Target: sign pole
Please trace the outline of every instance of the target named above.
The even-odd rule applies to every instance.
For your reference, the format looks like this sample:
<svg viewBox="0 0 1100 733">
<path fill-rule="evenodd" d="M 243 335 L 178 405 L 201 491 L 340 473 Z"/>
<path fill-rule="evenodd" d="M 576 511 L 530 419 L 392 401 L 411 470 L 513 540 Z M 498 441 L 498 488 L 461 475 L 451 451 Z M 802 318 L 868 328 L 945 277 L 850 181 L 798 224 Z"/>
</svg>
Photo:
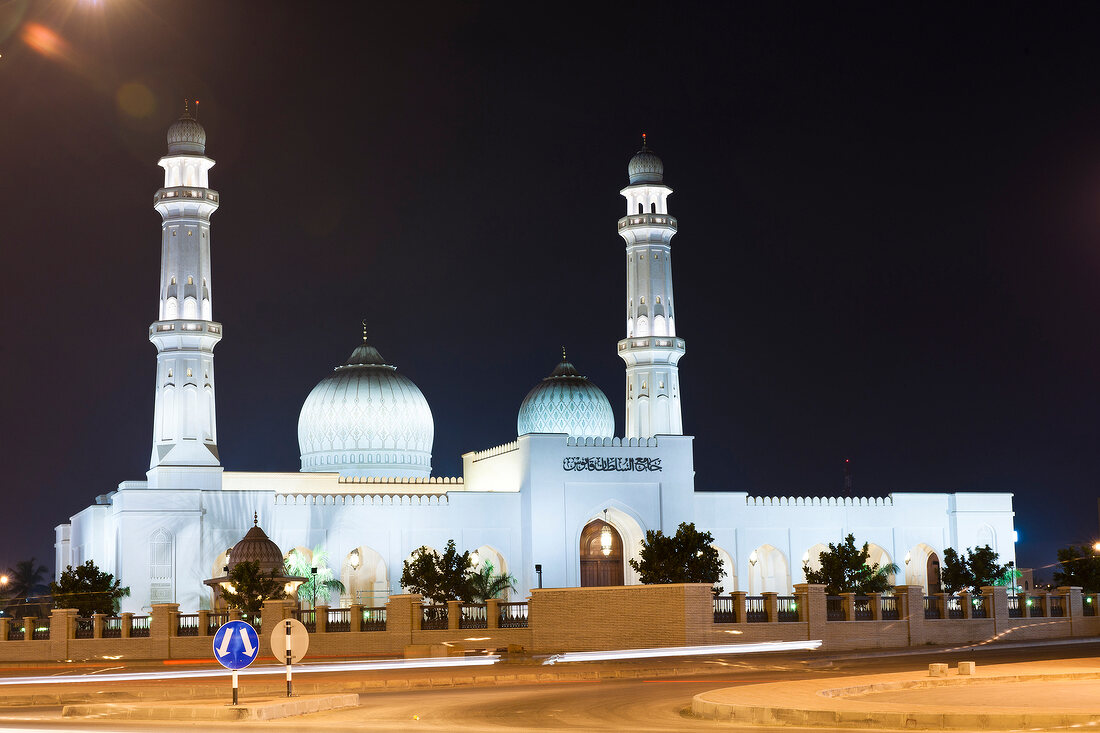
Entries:
<svg viewBox="0 0 1100 733">
<path fill-rule="evenodd" d="M 237 706 L 238 704 L 238 673 L 236 669 L 232 669 L 232 705 Z"/>
<path fill-rule="evenodd" d="M 292 648 L 291 639 L 292 625 L 288 619 L 285 623 L 286 645 L 286 673 L 287 695 L 288 698 L 293 696 L 292 687 Z"/>
</svg>

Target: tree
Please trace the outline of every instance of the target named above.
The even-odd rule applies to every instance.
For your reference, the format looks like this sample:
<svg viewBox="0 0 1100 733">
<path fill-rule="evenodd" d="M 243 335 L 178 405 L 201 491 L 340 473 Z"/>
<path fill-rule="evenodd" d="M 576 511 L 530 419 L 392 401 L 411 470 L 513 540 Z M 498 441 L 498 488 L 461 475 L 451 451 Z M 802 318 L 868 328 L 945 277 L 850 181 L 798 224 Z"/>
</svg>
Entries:
<svg viewBox="0 0 1100 733">
<path fill-rule="evenodd" d="M 259 616 L 264 600 L 280 600 L 286 598 L 285 583 L 277 573 L 277 569 L 273 569 L 265 575 L 257 562 L 240 562 L 233 566 L 228 573 L 226 584 L 221 586 L 221 593 L 228 607 L 241 610 L 244 615 Z"/>
<path fill-rule="evenodd" d="M 960 556 L 955 549 L 949 547 L 944 550 L 944 559 L 941 569 L 941 587 L 946 593 L 953 594 L 965 588 L 972 586 L 972 578 L 964 556 Z"/>
<path fill-rule="evenodd" d="M 491 562 L 486 561 L 479 571 L 472 572 L 469 577 L 470 595 L 476 602 L 483 602 L 492 598 L 497 598 L 507 590 L 514 590 L 515 578 L 510 575 L 494 573 L 495 568 Z"/>
<path fill-rule="evenodd" d="M 12 617 L 34 616 L 41 617 L 46 615 L 45 608 L 49 606 L 45 602 L 50 588 L 44 577 L 48 570 L 45 566 L 37 563 L 33 557 L 28 560 L 19 561 L 14 567 L 7 570 L 8 582 L 7 588 L 11 595 L 5 610 Z"/>
<path fill-rule="evenodd" d="M 842 544 L 835 545 L 830 542 L 828 551 L 823 551 L 819 555 L 821 566 L 818 570 L 811 569 L 807 563 L 803 567 L 807 583 L 826 585 L 826 594 L 853 593 L 862 594 L 888 591 L 891 587 L 889 575 L 898 572 L 898 566 L 892 563 L 884 565 L 868 564 L 869 556 L 869 543 L 865 542 L 860 549 L 855 546 L 854 534 L 848 534 Z"/>
<path fill-rule="evenodd" d="M 335 593 L 342 594 L 346 592 L 346 586 L 335 577 L 334 571 L 328 565 L 328 552 L 318 547 L 312 551 L 312 561 L 303 553 L 296 549 L 292 550 L 285 562 L 287 575 L 308 578 L 298 588 L 298 598 L 304 601 L 312 601 L 317 599 L 326 604 L 330 602 L 331 596 Z M 312 573 L 314 568 L 318 569 L 316 573 Z"/>
<path fill-rule="evenodd" d="M 717 549 L 713 545 L 713 536 L 708 532 L 699 532 L 693 523 L 681 523 L 674 535 L 668 536 L 659 530 L 647 530 L 638 559 L 630 558 L 630 565 L 638 574 L 642 584 L 705 583 L 717 584 L 723 572 Z M 716 594 L 721 592 L 722 588 L 716 585 L 713 589 Z"/>
<path fill-rule="evenodd" d="M 471 602 L 472 596 L 469 575 L 472 563 L 469 550 L 459 554 L 455 546 L 455 542 L 452 538 L 447 544 L 443 554 L 425 546 L 418 548 L 410 559 L 404 562 L 400 582 L 402 586 L 413 593 L 417 593 L 436 603 L 452 600 Z"/>
<path fill-rule="evenodd" d="M 88 560 L 82 565 L 76 567 L 68 566 L 57 582 L 51 582 L 50 587 L 55 608 L 68 608 L 77 609 L 79 616 L 88 617 L 95 613 L 114 614 L 118 612 L 120 599 L 130 595 L 129 587 L 120 587 L 120 581 L 110 574 L 100 571 L 92 560 Z"/>
<path fill-rule="evenodd" d="M 1088 593 L 1100 592 L 1100 557 L 1088 546 L 1070 546 L 1057 550 L 1057 557 L 1059 568 L 1053 572 L 1053 579 L 1056 586 L 1078 586 Z"/>
<path fill-rule="evenodd" d="M 974 593 L 980 593 L 982 587 L 997 585 L 1012 585 L 1019 574 L 1015 571 L 1013 562 L 1002 564 L 998 563 L 999 555 L 988 545 L 972 549 L 968 547 L 964 556 L 952 548 L 946 548 L 944 552 L 944 562 L 941 568 L 941 584 L 946 593 L 956 593 L 964 589 Z"/>
</svg>

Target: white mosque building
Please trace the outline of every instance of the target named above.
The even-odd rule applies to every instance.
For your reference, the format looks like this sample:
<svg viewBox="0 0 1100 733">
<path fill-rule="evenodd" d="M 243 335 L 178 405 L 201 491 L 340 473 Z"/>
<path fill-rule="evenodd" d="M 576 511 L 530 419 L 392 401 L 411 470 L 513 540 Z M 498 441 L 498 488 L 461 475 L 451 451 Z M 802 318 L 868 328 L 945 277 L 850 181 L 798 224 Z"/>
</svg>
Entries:
<svg viewBox="0 0 1100 733">
<path fill-rule="evenodd" d="M 212 597 L 202 580 L 221 575 L 228 551 L 259 518 L 259 524 L 283 550 L 323 547 L 349 592 L 343 600 L 375 605 L 397 592 L 403 563 L 421 545 L 440 549 L 449 539 L 518 579 L 514 596 L 522 598 L 540 582 L 546 587 L 630 584 L 639 582 L 627 559 L 636 557 L 646 530 L 673 532 L 685 520 L 712 533 L 726 571 L 721 583 L 728 590 L 787 592 L 803 578 L 802 565 L 848 533 L 871 543 L 873 561 L 898 563 L 898 583 L 937 585 L 939 558 L 946 549 L 991 545 L 1004 561 L 1015 560 L 1012 501 L 1009 493 L 904 493 L 872 498 L 756 497 L 740 491 L 695 491 L 692 437 L 683 432 L 678 364 L 686 349 L 677 324 L 671 265 L 671 241 L 677 230 L 660 159 L 645 146 L 629 161 L 625 214 L 616 224 L 626 254 L 625 334 L 616 347 L 625 364 L 625 421 L 622 437 L 615 437 L 614 413 L 606 396 L 564 357 L 520 404 L 515 441 L 464 455 L 462 477 L 431 477 L 434 421 L 424 394 L 364 338 L 306 397 L 298 425 L 302 469 L 297 473 L 223 472 L 218 449 L 213 351 L 223 334 L 213 315 L 210 218 L 220 205 L 220 195 L 208 186 L 213 160 L 205 156 L 206 132 L 187 112 L 168 130 L 164 187 L 156 192 L 154 206 L 163 218 L 158 314 L 148 333 L 157 350 L 152 451 L 146 481 L 124 481 L 55 529 L 56 571 L 91 560 L 131 589 L 122 610 L 138 612 L 158 602 L 176 602 L 185 610 L 211 607 Z"/>
</svg>

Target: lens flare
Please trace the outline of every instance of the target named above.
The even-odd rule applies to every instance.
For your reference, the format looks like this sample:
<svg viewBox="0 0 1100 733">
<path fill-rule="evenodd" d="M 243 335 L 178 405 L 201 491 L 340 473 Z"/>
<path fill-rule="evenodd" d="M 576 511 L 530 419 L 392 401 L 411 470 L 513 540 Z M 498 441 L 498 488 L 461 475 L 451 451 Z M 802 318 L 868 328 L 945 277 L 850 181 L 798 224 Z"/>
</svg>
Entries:
<svg viewBox="0 0 1100 733">
<path fill-rule="evenodd" d="M 46 26 L 33 22 L 27 22 L 21 32 L 22 40 L 35 51 L 48 58 L 67 60 L 72 59 L 72 49 L 59 35 Z"/>
<path fill-rule="evenodd" d="M 129 82 L 120 86 L 115 95 L 116 104 L 121 112 L 133 118 L 142 119 L 150 117 L 156 110 L 156 98 L 146 85 L 139 82 Z"/>
</svg>

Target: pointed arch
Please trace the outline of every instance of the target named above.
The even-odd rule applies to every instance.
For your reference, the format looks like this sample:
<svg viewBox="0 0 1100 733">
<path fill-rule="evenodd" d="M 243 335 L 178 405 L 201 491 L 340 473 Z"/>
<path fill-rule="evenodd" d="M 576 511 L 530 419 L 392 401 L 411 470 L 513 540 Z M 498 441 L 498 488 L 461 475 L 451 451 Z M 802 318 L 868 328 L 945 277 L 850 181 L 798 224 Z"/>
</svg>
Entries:
<svg viewBox="0 0 1100 733">
<path fill-rule="evenodd" d="M 722 567 L 722 573 L 716 585 L 721 587 L 723 593 L 728 595 L 738 589 L 736 567 L 732 558 L 731 554 L 724 549 L 717 545 L 711 545 L 717 550 Z"/>
<path fill-rule="evenodd" d="M 749 587 L 748 591 L 750 595 L 758 595 L 764 592 L 774 592 L 782 594 L 787 594 L 791 592 L 791 586 L 789 566 L 787 559 L 783 552 L 770 544 L 763 544 L 755 549 L 749 556 Z"/>
<path fill-rule="evenodd" d="M 369 546 L 360 545 L 347 553 L 343 560 L 341 570 L 341 579 L 347 590 L 347 602 L 370 607 L 384 606 L 390 590 L 387 566 L 381 554 Z"/>
</svg>

